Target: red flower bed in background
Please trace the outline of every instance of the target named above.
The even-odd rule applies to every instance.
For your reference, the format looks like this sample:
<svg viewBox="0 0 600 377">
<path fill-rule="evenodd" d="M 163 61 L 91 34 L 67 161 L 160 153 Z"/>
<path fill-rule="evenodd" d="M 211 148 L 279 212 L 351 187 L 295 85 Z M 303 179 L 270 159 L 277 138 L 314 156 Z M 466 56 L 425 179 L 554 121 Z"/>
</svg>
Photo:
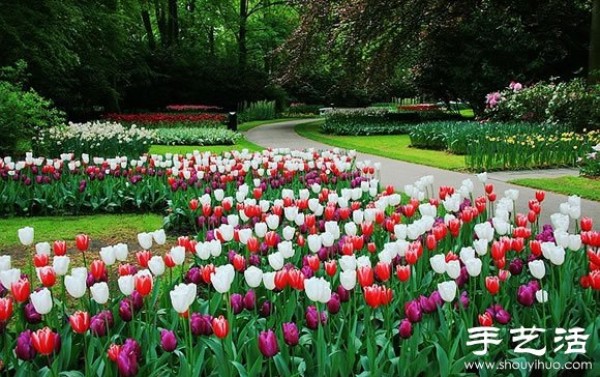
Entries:
<svg viewBox="0 0 600 377">
<path fill-rule="evenodd" d="M 405 111 L 433 111 L 440 110 L 439 106 L 435 104 L 412 104 L 410 105 L 404 105 L 398 106 L 398 110 Z"/>
<path fill-rule="evenodd" d="M 205 105 L 176 105 L 172 104 L 167 106 L 166 109 L 172 111 L 218 111 L 222 110 L 222 108 L 217 106 Z"/>
<path fill-rule="evenodd" d="M 141 124 L 168 123 L 195 122 L 193 123 L 202 122 L 223 122 L 227 118 L 222 114 L 204 113 L 184 114 L 162 113 L 123 114 L 110 113 L 105 116 L 105 118 L 114 121 Z"/>
</svg>

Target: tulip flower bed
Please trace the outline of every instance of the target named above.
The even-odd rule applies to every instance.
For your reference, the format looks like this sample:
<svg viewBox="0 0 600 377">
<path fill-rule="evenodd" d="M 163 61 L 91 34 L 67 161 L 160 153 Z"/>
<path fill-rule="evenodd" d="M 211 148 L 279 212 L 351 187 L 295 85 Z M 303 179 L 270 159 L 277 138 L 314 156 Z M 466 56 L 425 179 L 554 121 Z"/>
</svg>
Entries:
<svg viewBox="0 0 600 377">
<path fill-rule="evenodd" d="M 598 307 L 600 284 L 600 235 L 589 218 L 581 217 L 581 201 L 572 196 L 551 216 L 552 224 L 539 225 L 538 218 L 544 204 L 544 192 L 538 192 L 534 198 L 519 198 L 517 190 L 507 190 L 501 198 L 491 184 L 485 184 L 485 196 L 473 197 L 474 183 L 466 179 L 459 188 L 443 186 L 437 195 L 431 192 L 432 176 L 405 187 L 405 200 L 390 186 L 381 193 L 368 165 L 356 164 L 362 173 L 353 180 L 357 187 L 326 188 L 315 182 L 308 188 L 286 182 L 280 190 L 263 190 L 260 179 L 237 190 L 232 198 L 217 189 L 174 210 L 229 213 L 213 224 L 203 223 L 195 237 L 182 236 L 164 256 L 151 251 L 154 245 L 166 244 L 165 231 L 138 234 L 140 251 L 132 252 L 123 243 L 91 251 L 87 235 L 76 235 L 76 250 L 68 250 L 62 241 L 35 243 L 34 229 L 23 228 L 18 232 L 30 264 L 21 270 L 13 267 L 9 256 L 0 257 L 0 323 L 3 368 L 10 374 L 26 376 L 36 371 L 57 376 L 62 372 L 112 376 L 207 375 L 233 376 L 292 375 L 324 376 L 373 375 L 455 375 L 467 372 L 494 376 L 502 371 L 465 366 L 472 361 L 549 361 L 560 367 L 568 362 L 598 361 L 600 349 Z M 537 328 L 524 350 L 513 332 Z M 296 159 L 275 159 L 274 166 L 312 161 L 304 152 Z M 529 200 L 529 214 L 513 213 L 515 200 Z M 347 160 L 322 162 L 333 172 L 322 177 L 336 178 L 335 170 Z M 82 253 L 84 266 L 70 266 L 70 255 Z M 476 330 L 485 337 L 470 336 Z"/>
<path fill-rule="evenodd" d="M 594 131 L 584 134 L 578 134 L 557 126 L 515 123 L 440 122 L 419 124 L 410 131 L 411 144 L 417 148 L 446 150 L 452 153 L 466 155 L 466 163 L 469 168 L 476 171 L 489 170 L 512 170 L 555 167 L 560 166 L 576 166 L 578 159 L 585 155 L 592 147 L 600 142 L 600 132 Z"/>
<path fill-rule="evenodd" d="M 200 111 L 205 112 L 212 112 L 221 111 L 224 109 L 218 106 L 206 105 L 166 105 L 166 109 L 170 111 L 181 112 L 196 112 Z"/>
<path fill-rule="evenodd" d="M 196 145 L 200 146 L 217 145 L 232 145 L 243 136 L 236 132 L 223 128 L 211 127 L 209 128 L 160 128 L 156 130 L 156 135 L 155 144 L 166 145 Z"/>
<path fill-rule="evenodd" d="M 225 114 L 211 113 L 190 113 L 184 112 L 182 113 L 152 113 L 130 114 L 108 114 L 104 117 L 110 121 L 126 124 L 134 124 L 143 126 L 147 128 L 182 128 L 180 127 L 193 128 L 212 127 L 220 125 L 226 120 Z"/>
<path fill-rule="evenodd" d="M 122 155 L 129 156 L 138 156 L 147 153 L 156 136 L 156 132 L 135 126 L 125 127 L 119 123 L 103 122 L 88 122 L 86 123 L 71 123 L 42 130 L 32 140 L 32 146 L 35 153 L 56 157 L 66 152 L 73 153 L 77 155 L 84 153 L 95 155 L 118 156 Z"/>
<path fill-rule="evenodd" d="M 360 185 L 360 173 L 351 170 L 355 154 L 351 152 L 343 154 L 336 150 L 322 153 L 275 150 L 262 152 L 234 151 L 218 155 L 197 152 L 184 155 L 160 155 L 142 156 L 135 159 L 120 157 L 107 159 L 83 155 L 81 159 L 76 159 L 70 154 L 63 154 L 60 159 L 35 158 L 29 154 L 24 161 L 13 161 L 9 156 L 0 161 L 0 214 L 5 215 L 44 215 L 129 212 L 169 212 L 169 229 L 195 228 L 205 221 L 210 225 L 218 220 L 213 212 L 192 211 L 187 204 L 192 200 L 200 198 L 207 193 L 231 197 L 236 197 L 238 191 L 248 191 L 249 185 L 259 181 L 259 188 L 266 193 L 279 193 L 286 185 L 298 189 L 318 184 L 326 188 L 338 189 Z M 259 197 L 263 192 L 253 187 L 252 195 Z M 375 173 L 374 166 L 366 168 Z"/>
</svg>

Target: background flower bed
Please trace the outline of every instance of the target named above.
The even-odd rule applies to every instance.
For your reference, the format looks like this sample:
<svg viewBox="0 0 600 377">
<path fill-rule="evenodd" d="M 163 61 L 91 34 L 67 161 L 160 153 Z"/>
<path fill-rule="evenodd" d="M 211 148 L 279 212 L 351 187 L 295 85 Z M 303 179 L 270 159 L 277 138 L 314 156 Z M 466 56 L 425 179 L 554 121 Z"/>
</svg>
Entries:
<svg viewBox="0 0 600 377">
<path fill-rule="evenodd" d="M 600 141 L 600 133 L 594 131 L 584 134 L 577 134 L 563 126 L 516 123 L 499 123 L 491 122 L 487 123 L 469 122 L 432 122 L 418 125 L 410 131 L 411 145 L 418 148 L 447 150 L 452 153 L 466 155 L 466 163 L 469 168 L 475 170 L 489 170 L 500 169 L 504 170 L 564 166 L 576 166 L 578 159 L 588 153 L 591 147 Z"/>
<path fill-rule="evenodd" d="M 243 136 L 241 134 L 224 128 L 211 127 L 209 128 L 176 128 L 160 128 L 156 129 L 156 137 L 154 140 L 154 144 L 168 145 L 196 145 L 200 146 L 219 145 L 232 145 Z"/>
<path fill-rule="evenodd" d="M 137 157 L 148 152 L 152 143 L 156 138 L 156 132 L 134 126 L 124 126 L 118 123 L 96 121 L 84 123 L 71 123 L 42 130 L 32 138 L 32 147 L 36 155 L 46 155 L 52 158 L 57 157 L 64 153 L 71 153 L 78 155 L 85 153 L 94 156 L 122 156 Z"/>
<path fill-rule="evenodd" d="M 227 118 L 224 114 L 212 113 L 190 113 L 184 112 L 182 113 L 151 113 L 129 114 L 106 114 L 104 119 L 129 125 L 135 124 L 149 128 L 171 128 L 214 127 L 222 124 Z"/>
<path fill-rule="evenodd" d="M 463 118 L 459 115 L 446 113 L 441 111 L 390 112 L 383 109 L 359 109 L 347 110 L 341 109 L 329 112 L 326 116 L 325 121 L 321 126 L 321 132 L 328 134 L 361 136 L 378 135 L 406 134 L 411 130 L 414 125 L 425 121 L 459 119 Z"/>
</svg>

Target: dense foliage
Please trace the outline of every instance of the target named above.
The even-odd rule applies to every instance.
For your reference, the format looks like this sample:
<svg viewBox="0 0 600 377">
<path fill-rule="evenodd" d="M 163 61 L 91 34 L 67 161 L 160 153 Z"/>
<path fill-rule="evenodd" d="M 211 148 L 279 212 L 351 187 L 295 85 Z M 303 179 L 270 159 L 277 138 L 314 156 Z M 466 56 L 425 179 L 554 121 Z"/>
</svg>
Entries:
<svg viewBox="0 0 600 377">
<path fill-rule="evenodd" d="M 597 144 L 590 149 L 578 162 L 580 167 L 580 174 L 591 177 L 600 177 L 600 144 Z"/>
<path fill-rule="evenodd" d="M 204 113 L 187 112 L 183 113 L 150 113 L 120 114 L 110 113 L 105 115 L 104 118 L 111 121 L 125 124 L 143 126 L 147 128 L 198 128 L 219 126 L 226 120 L 226 116 L 218 113 Z"/>
<path fill-rule="evenodd" d="M 576 166 L 578 159 L 588 153 L 590 148 L 600 142 L 600 133 L 595 131 L 584 134 L 577 134 L 562 126 L 518 123 L 439 122 L 432 122 L 418 125 L 410 131 L 411 145 L 420 148 L 446 150 L 453 154 L 466 154 L 466 163 L 469 168 L 476 171 L 489 170 L 511 170 L 533 168 L 543 168 L 561 166 Z"/>
<path fill-rule="evenodd" d="M 325 118 L 325 122 L 321 125 L 321 132 L 329 134 L 362 136 L 377 135 L 408 134 L 414 125 L 426 121 L 430 121 L 448 119 L 462 119 L 459 115 L 447 113 L 440 111 L 411 111 L 391 112 L 385 109 L 373 108 L 368 109 L 342 110 L 328 111 Z"/>
<path fill-rule="evenodd" d="M 486 115 L 495 120 L 508 121 L 523 121 L 564 125 L 568 125 L 578 132 L 600 129 L 600 85 L 587 85 L 581 78 L 567 82 L 549 83 L 542 82 L 527 86 L 514 82 L 507 88 L 499 92 L 487 94 L 487 104 Z"/>
<path fill-rule="evenodd" d="M 24 77 L 26 66 L 22 62 L 13 67 L 4 68 L 0 73 L 0 156 L 24 152 L 28 147 L 30 139 L 44 129 L 64 122 L 64 114 L 54 108 L 51 101 L 44 98 L 32 89 L 24 89 L 25 84 Z"/>
<path fill-rule="evenodd" d="M 276 110 L 276 101 L 271 101 L 264 100 L 248 103 L 244 102 L 239 109 L 239 121 L 243 122 L 247 122 L 259 120 L 267 120 L 274 119 L 277 113 Z"/>
</svg>

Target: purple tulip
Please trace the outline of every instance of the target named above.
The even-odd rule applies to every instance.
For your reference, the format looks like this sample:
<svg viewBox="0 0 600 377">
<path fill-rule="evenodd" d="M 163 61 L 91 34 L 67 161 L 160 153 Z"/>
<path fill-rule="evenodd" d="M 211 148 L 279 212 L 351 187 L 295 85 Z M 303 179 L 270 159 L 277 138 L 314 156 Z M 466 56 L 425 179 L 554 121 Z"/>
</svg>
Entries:
<svg viewBox="0 0 600 377">
<path fill-rule="evenodd" d="M 30 324 L 37 324 L 42 322 L 42 315 L 36 312 L 35 308 L 31 302 L 30 302 L 23 306 L 23 312 L 26 322 Z"/>
<path fill-rule="evenodd" d="M 466 291 L 463 291 L 460 296 L 458 302 L 456 303 L 456 307 L 458 308 L 462 307 L 463 309 L 467 309 L 469 305 L 470 301 L 468 295 Z"/>
<path fill-rule="evenodd" d="M 128 322 L 132 320 L 133 316 L 133 305 L 132 305 L 130 300 L 129 299 L 125 299 L 120 302 L 119 307 L 119 315 L 122 320 L 126 322 Z"/>
<path fill-rule="evenodd" d="M 417 323 L 421 321 L 422 320 L 423 312 L 420 307 L 417 301 L 413 300 L 406 304 L 405 309 L 405 314 L 408 320 L 412 323 Z"/>
<path fill-rule="evenodd" d="M 264 318 L 265 318 L 269 317 L 272 313 L 272 304 L 269 300 L 265 300 L 267 301 L 264 301 L 259 311 L 260 316 Z"/>
<path fill-rule="evenodd" d="M 512 276 L 513 275 L 520 275 L 522 271 L 524 264 L 521 258 L 515 258 L 510 262 L 509 266 L 509 270 Z"/>
<path fill-rule="evenodd" d="M 331 296 L 330 300 L 328 301 L 327 306 L 328 312 L 334 315 L 338 313 L 340 309 L 341 305 L 341 303 L 340 298 L 338 294 L 334 292 Z"/>
<path fill-rule="evenodd" d="M 401 338 L 406 339 L 411 337 L 413 332 L 412 323 L 407 319 L 403 319 L 400 324 L 399 327 L 399 334 Z"/>
<path fill-rule="evenodd" d="M 92 317 L 90 323 L 90 329 L 93 335 L 100 337 L 105 336 L 109 328 L 113 326 L 114 320 L 112 313 L 108 310 L 104 310 Z"/>
<path fill-rule="evenodd" d="M 521 304 L 528 307 L 533 305 L 535 301 L 535 290 L 531 287 L 528 285 L 522 285 L 518 287 L 517 296 L 517 301 Z"/>
<path fill-rule="evenodd" d="M 210 336 L 213 332 L 211 323 L 212 319 L 212 316 L 198 313 L 193 313 L 190 317 L 192 334 L 196 336 L 203 336 L 201 335 Z"/>
<path fill-rule="evenodd" d="M 342 285 L 339 285 L 336 291 L 341 302 L 348 302 L 350 298 L 350 291 L 346 290 Z"/>
<path fill-rule="evenodd" d="M 431 300 L 434 302 L 435 302 L 436 306 L 440 307 L 443 306 L 444 302 L 439 292 L 439 291 L 435 290 L 437 291 L 432 292 L 429 298 Z"/>
<path fill-rule="evenodd" d="M 437 306 L 435 301 L 425 296 L 421 295 L 418 299 L 419 305 L 422 311 L 427 314 L 435 312 L 437 310 Z"/>
<path fill-rule="evenodd" d="M 18 336 L 15 349 L 15 353 L 18 358 L 22 360 L 27 361 L 34 359 L 36 355 L 36 352 L 31 339 L 32 331 L 30 330 L 25 330 Z"/>
<path fill-rule="evenodd" d="M 259 349 L 263 355 L 268 358 L 275 356 L 279 352 L 279 348 L 277 338 L 273 330 L 269 329 L 266 331 L 262 331 L 259 335 L 258 341 L 258 345 Z"/>
<path fill-rule="evenodd" d="M 136 352 L 136 348 L 132 345 L 127 346 L 127 340 L 126 344 L 122 346 L 117 359 L 117 365 L 119 372 L 120 376 L 127 377 L 131 377 L 135 376 L 138 372 L 138 357 Z"/>
<path fill-rule="evenodd" d="M 130 296 L 131 303 L 133 304 L 134 311 L 139 312 L 143 307 L 143 296 L 136 290 L 134 290 Z"/>
<path fill-rule="evenodd" d="M 254 291 L 255 290 L 249 289 L 244 296 L 243 301 L 244 308 L 247 310 L 254 310 L 256 306 L 256 295 Z"/>
<path fill-rule="evenodd" d="M 244 308 L 243 297 L 240 293 L 235 293 L 231 295 L 230 300 L 231 306 L 234 314 L 238 314 L 242 312 Z"/>
<path fill-rule="evenodd" d="M 495 315 L 494 317 L 497 322 L 501 324 L 506 324 L 511 321 L 511 316 L 508 312 L 503 309 L 498 309 L 500 310 L 497 310 Z"/>
<path fill-rule="evenodd" d="M 173 331 L 169 330 L 163 329 L 160 334 L 160 341 L 162 349 L 167 352 L 173 352 L 177 347 L 177 340 L 175 335 Z"/>
<path fill-rule="evenodd" d="M 325 325 L 327 321 L 327 316 L 325 312 L 319 313 L 315 306 L 308 306 L 306 310 L 305 317 L 306 323 L 308 328 L 313 330 L 317 329 L 320 321 L 322 325 Z"/>
<path fill-rule="evenodd" d="M 260 257 L 256 254 L 251 254 L 249 258 L 249 265 L 256 266 L 260 266 Z"/>
<path fill-rule="evenodd" d="M 185 279 L 186 283 L 193 283 L 197 285 L 199 285 L 203 282 L 202 275 L 200 268 L 196 266 L 190 268 L 186 274 Z"/>
<path fill-rule="evenodd" d="M 299 341 L 299 333 L 298 328 L 296 324 L 292 322 L 287 322 L 289 323 L 283 323 L 282 327 L 284 340 L 287 345 L 292 347 L 298 345 Z"/>
</svg>

